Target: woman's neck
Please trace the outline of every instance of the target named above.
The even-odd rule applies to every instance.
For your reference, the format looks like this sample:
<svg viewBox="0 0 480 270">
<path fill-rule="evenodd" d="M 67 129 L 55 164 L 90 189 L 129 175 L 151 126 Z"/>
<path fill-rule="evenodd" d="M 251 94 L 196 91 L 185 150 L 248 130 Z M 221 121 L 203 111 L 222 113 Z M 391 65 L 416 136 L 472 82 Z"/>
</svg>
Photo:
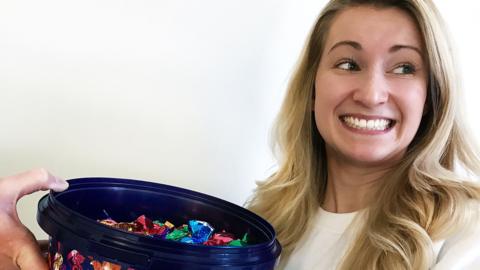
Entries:
<svg viewBox="0 0 480 270">
<path fill-rule="evenodd" d="M 328 159 L 328 173 L 327 186 L 323 203 L 322 208 L 328 212 L 341 213 L 346 213 L 358 211 L 366 207 L 373 197 L 377 188 L 382 181 L 382 176 L 386 174 L 387 169 L 380 167 L 370 167 L 353 164 L 336 159 Z"/>
</svg>

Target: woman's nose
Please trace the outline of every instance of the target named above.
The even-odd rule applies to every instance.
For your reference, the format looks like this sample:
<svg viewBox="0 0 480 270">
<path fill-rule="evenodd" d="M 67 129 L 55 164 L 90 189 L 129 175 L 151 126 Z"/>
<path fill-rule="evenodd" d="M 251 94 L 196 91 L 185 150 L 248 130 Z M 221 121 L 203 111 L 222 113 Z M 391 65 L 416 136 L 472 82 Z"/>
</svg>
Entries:
<svg viewBox="0 0 480 270">
<path fill-rule="evenodd" d="M 353 100 L 367 107 L 374 107 L 382 104 L 388 102 L 389 92 L 389 86 L 386 78 L 384 72 L 371 72 L 365 75 L 363 81 L 353 93 Z"/>
</svg>

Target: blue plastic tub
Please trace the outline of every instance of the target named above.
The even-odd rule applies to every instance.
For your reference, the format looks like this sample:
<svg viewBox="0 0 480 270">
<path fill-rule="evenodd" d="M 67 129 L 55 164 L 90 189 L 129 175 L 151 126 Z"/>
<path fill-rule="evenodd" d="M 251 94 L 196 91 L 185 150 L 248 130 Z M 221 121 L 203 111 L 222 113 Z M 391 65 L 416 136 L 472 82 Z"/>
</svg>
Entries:
<svg viewBox="0 0 480 270">
<path fill-rule="evenodd" d="M 255 214 L 239 206 L 211 196 L 185 189 L 166 185 L 134 180 L 110 178 L 82 178 L 69 180 L 70 189 L 59 193 L 51 192 L 39 201 L 37 220 L 42 229 L 50 235 L 49 260 L 50 268 L 57 270 L 86 270 L 93 269 L 130 270 L 177 269 L 202 270 L 207 269 L 258 270 L 274 269 L 281 251 L 274 230 L 270 224 Z M 131 221 L 143 214 L 154 219 L 167 219 L 177 226 L 185 223 L 190 219 L 206 220 L 217 230 L 225 230 L 240 237 L 248 232 L 250 245 L 243 247 L 215 246 L 207 246 L 177 242 L 133 234 L 102 225 L 97 220 L 106 218 L 105 212 L 116 221 Z"/>
</svg>

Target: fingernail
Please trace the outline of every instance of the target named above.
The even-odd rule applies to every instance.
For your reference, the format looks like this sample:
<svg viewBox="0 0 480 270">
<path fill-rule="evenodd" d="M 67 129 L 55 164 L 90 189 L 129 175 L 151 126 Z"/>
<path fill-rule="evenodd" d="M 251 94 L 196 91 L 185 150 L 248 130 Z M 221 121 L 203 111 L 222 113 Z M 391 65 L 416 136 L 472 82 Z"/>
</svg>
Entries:
<svg viewBox="0 0 480 270">
<path fill-rule="evenodd" d="M 60 192 L 66 190 L 69 186 L 68 182 L 63 179 L 64 178 L 55 177 L 55 182 L 53 182 L 50 188 L 55 191 L 58 192 Z"/>
</svg>

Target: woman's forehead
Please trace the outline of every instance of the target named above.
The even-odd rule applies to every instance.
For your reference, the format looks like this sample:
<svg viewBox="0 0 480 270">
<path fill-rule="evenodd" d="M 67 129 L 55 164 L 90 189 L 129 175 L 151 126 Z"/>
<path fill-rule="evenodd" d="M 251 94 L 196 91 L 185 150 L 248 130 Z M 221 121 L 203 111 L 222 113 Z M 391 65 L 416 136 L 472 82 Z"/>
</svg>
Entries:
<svg viewBox="0 0 480 270">
<path fill-rule="evenodd" d="M 413 18 L 406 12 L 397 8 L 380 8 L 369 6 L 361 6 L 359 7 L 350 7 L 338 13 L 333 20 L 327 35 L 325 50 L 330 50 L 336 43 L 344 41 L 353 41 L 359 43 L 364 49 L 373 48 L 382 48 L 386 50 L 395 45 L 404 45 L 422 48 L 422 41 L 420 32 Z"/>
</svg>

